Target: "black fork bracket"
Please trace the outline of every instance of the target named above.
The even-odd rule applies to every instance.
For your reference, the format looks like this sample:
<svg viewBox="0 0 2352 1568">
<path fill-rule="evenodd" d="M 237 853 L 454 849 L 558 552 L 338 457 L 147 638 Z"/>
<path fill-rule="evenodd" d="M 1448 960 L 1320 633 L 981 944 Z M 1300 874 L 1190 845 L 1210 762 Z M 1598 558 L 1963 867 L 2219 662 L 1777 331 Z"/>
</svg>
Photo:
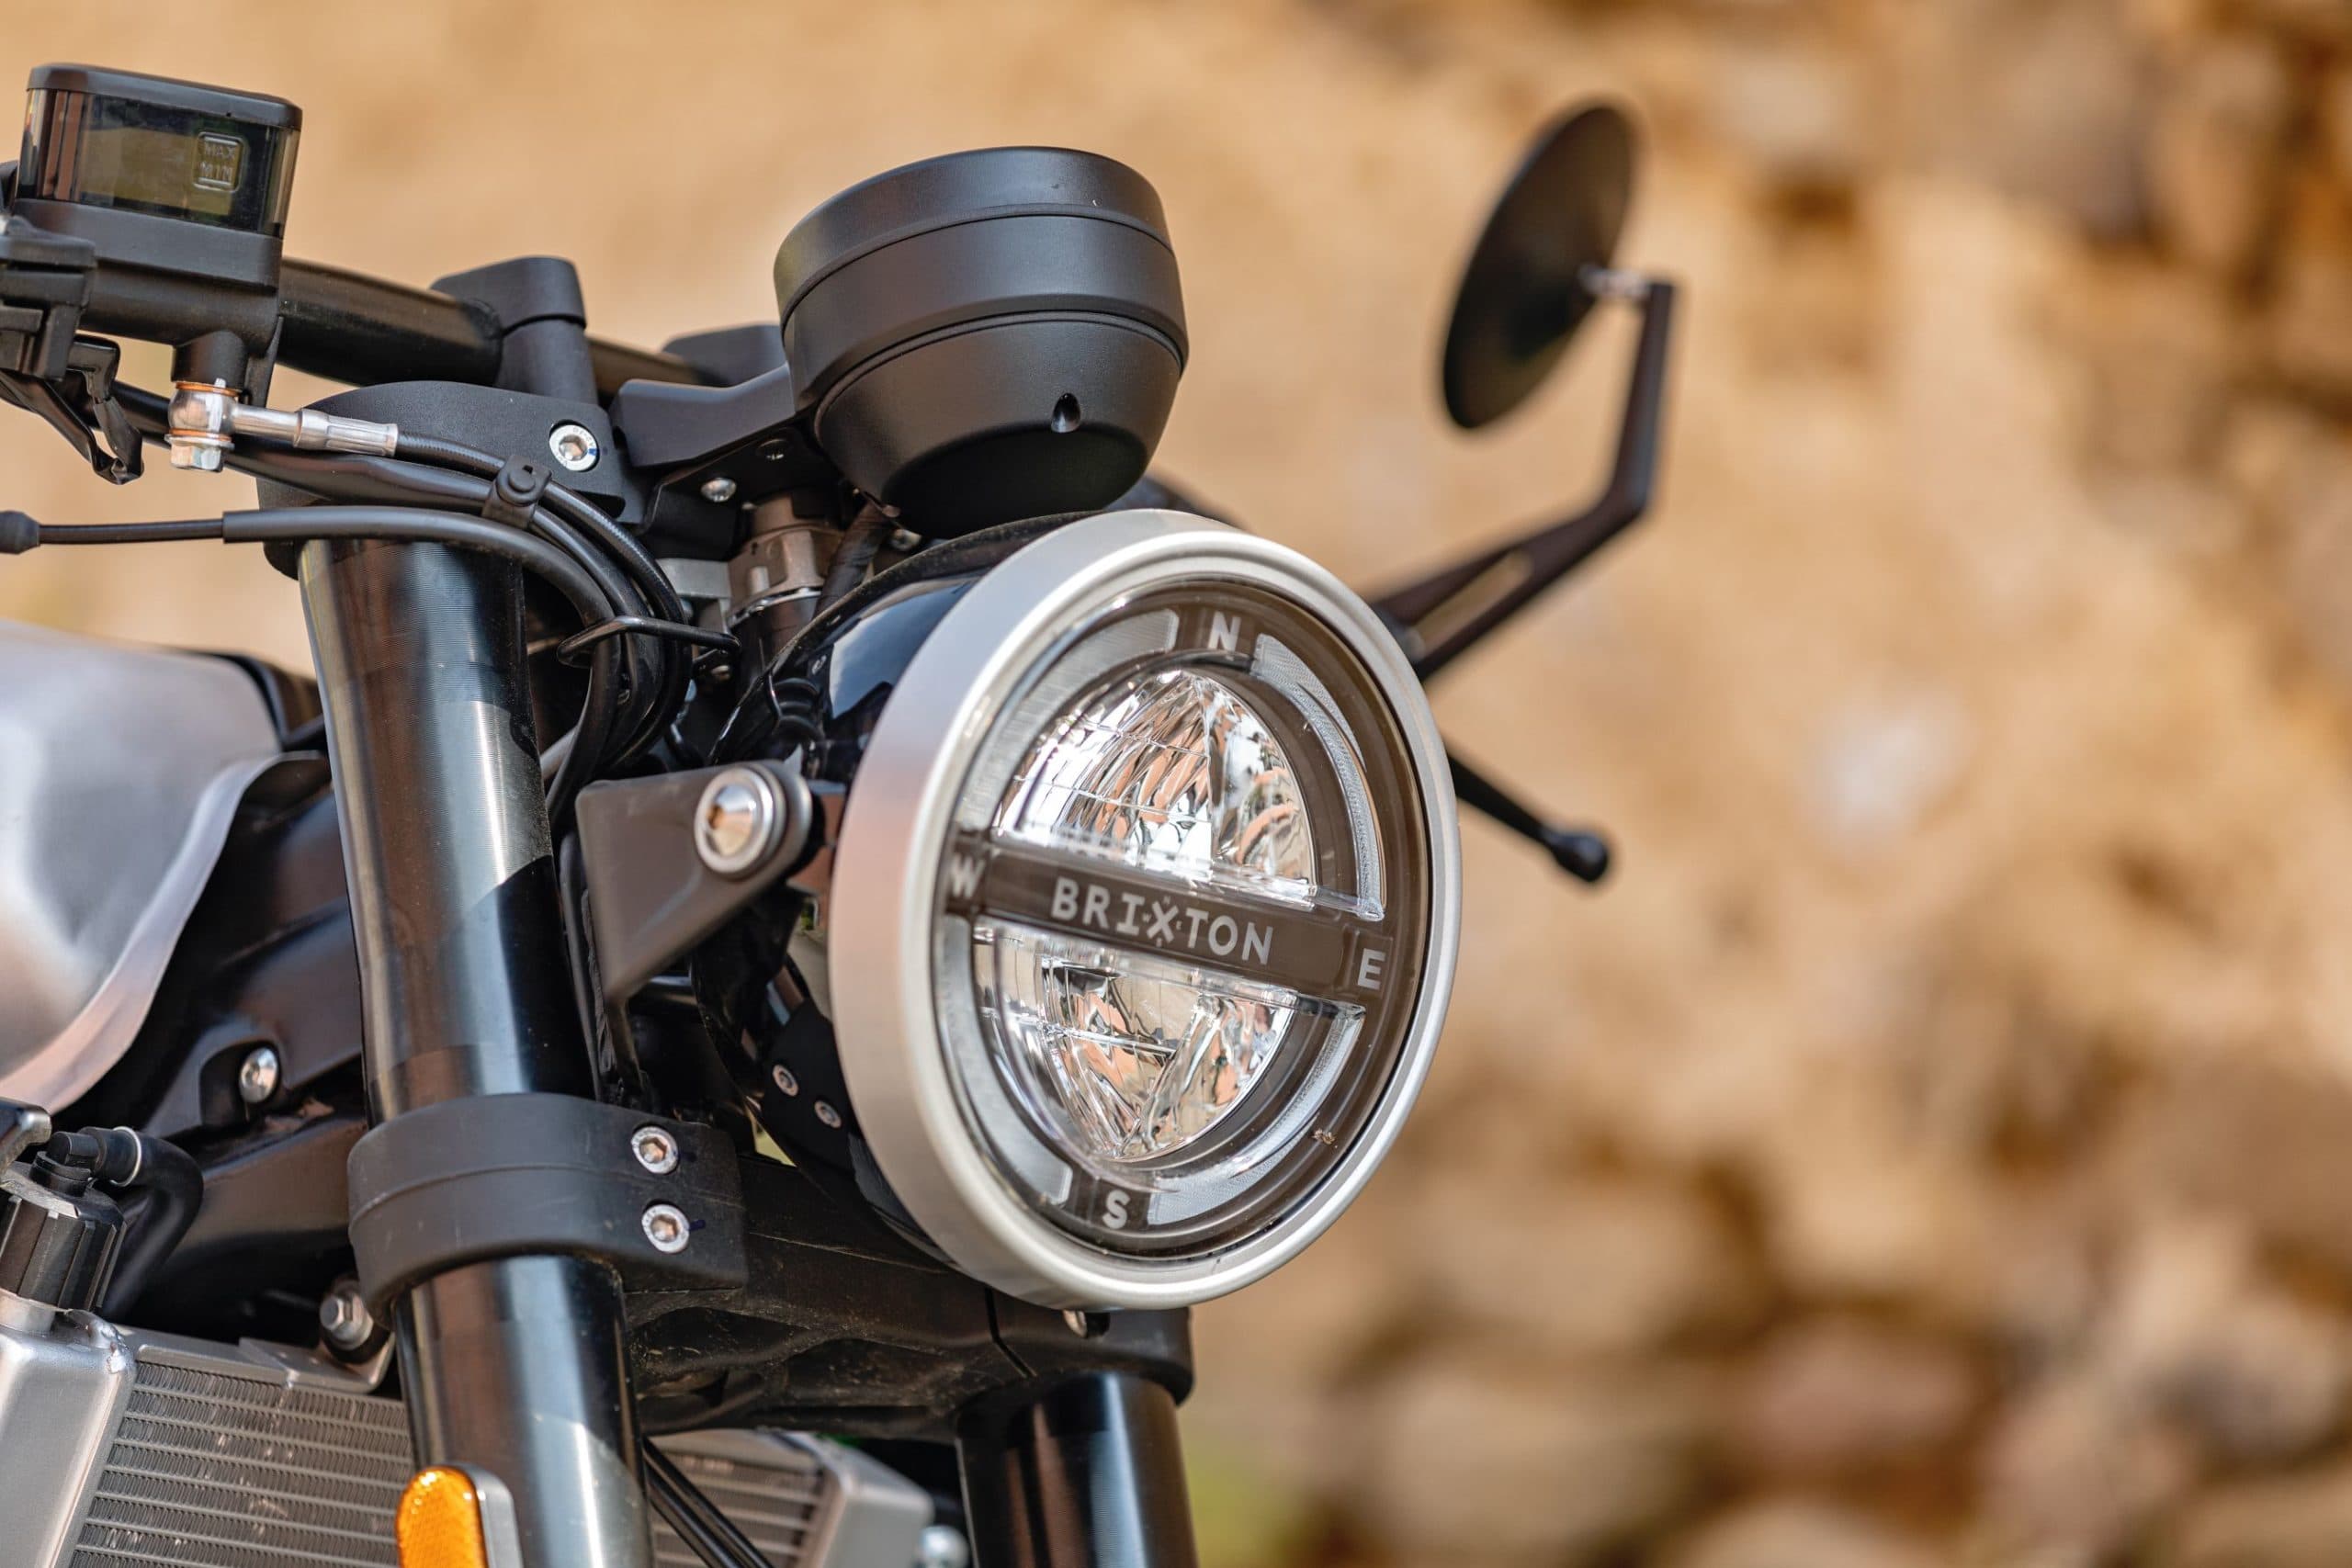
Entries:
<svg viewBox="0 0 2352 1568">
<path fill-rule="evenodd" d="M 653 977 L 799 863 L 816 825 L 814 799 L 797 770 L 770 762 L 680 772 L 590 785 L 579 798 L 577 821 L 598 967 L 606 1000 L 622 1004 Z M 765 778 L 772 815 L 755 861 L 728 874 L 710 869 L 696 847 L 695 814 L 707 788 L 725 776 L 754 771 Z"/>
<path fill-rule="evenodd" d="M 748 1283 L 725 1292 L 633 1289 L 628 1298 L 631 1361 L 646 1428 L 658 1432 L 715 1424 L 771 1426 L 868 1438 L 952 1441 L 975 1412 L 1007 1417 L 1046 1390 L 1102 1371 L 1157 1385 L 1172 1403 L 1188 1395 L 1194 1379 L 1186 1311 L 1069 1314 L 996 1293 L 885 1228 L 863 1206 L 842 1201 L 808 1168 L 753 1158 L 741 1161 Z"/>
<path fill-rule="evenodd" d="M 377 1312 L 416 1283 L 463 1264 L 526 1254 L 572 1255 L 612 1264 L 628 1284 L 669 1289 L 728 1289 L 746 1283 L 740 1185 L 733 1148 L 722 1132 L 566 1095 L 516 1094 L 452 1100 L 412 1111 L 379 1125 L 361 1138 L 349 1156 L 351 1235 L 363 1292 Z"/>
</svg>

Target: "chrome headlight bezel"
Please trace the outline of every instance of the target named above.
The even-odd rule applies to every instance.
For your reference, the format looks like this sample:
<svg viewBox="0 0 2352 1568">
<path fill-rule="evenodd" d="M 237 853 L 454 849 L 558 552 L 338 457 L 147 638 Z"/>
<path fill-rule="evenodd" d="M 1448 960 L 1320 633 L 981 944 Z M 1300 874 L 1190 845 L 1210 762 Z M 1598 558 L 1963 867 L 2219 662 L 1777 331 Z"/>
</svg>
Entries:
<svg viewBox="0 0 2352 1568">
<path fill-rule="evenodd" d="M 842 1071 L 863 1132 L 891 1189 L 928 1235 L 965 1270 L 1015 1295 L 1055 1307 L 1179 1307 L 1239 1288 L 1293 1258 L 1347 1207 L 1394 1141 L 1427 1073 L 1453 978 L 1459 926 L 1459 855 L 1449 771 L 1427 702 L 1403 652 L 1367 605 L 1324 570 L 1289 548 L 1178 512 L 1120 512 L 1072 523 L 1023 547 L 974 582 L 918 649 L 873 725 L 845 808 L 833 857 L 827 944 L 835 957 L 831 1002 Z M 1379 809 L 1411 814 L 1389 824 L 1425 856 L 1426 883 L 1409 931 L 1418 950 L 1417 993 L 1376 1044 L 1395 1061 L 1353 1120 L 1353 1142 L 1332 1149 L 1295 1202 L 1260 1229 L 1204 1253 L 1159 1256 L 1117 1251 L 1075 1234 L 1008 1184 L 1001 1157 L 976 1130 L 954 1066 L 942 1007 L 943 974 L 959 956 L 943 953 L 946 862 L 984 753 L 1001 754 L 1023 690 L 1073 641 L 1138 604 L 1192 602 L 1212 612 L 1224 594 L 1276 605 L 1328 636 L 1360 683 L 1350 700 L 1378 705 L 1393 755 L 1380 759 L 1385 773 L 1410 783 L 1411 802 L 1380 801 Z M 1032 713 L 1033 739 L 1059 711 Z"/>
</svg>

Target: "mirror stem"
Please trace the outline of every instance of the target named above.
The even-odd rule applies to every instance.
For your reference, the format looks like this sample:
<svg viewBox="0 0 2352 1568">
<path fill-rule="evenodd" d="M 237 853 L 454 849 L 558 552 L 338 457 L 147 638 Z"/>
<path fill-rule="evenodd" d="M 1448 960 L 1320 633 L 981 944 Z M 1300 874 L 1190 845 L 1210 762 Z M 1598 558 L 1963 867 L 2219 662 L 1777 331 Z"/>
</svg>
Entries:
<svg viewBox="0 0 2352 1568">
<path fill-rule="evenodd" d="M 1585 511 L 1377 598 L 1374 605 L 1396 632 L 1425 682 L 1643 516 L 1650 505 L 1659 455 L 1676 290 L 1670 280 L 1608 271 L 1594 292 L 1638 302 L 1642 320 L 1613 466 L 1607 488 Z"/>
</svg>

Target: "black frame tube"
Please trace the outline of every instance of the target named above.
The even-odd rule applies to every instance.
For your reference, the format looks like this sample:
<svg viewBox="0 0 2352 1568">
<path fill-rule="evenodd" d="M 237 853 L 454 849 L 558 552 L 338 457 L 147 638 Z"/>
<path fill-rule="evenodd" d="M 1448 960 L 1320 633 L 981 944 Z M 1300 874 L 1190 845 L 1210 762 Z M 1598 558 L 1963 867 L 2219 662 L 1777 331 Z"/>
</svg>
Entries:
<svg viewBox="0 0 2352 1568">
<path fill-rule="evenodd" d="M 509 562 L 434 543 L 318 542 L 303 547 L 300 574 L 326 720 L 361 971 L 366 1076 L 374 1119 L 468 1094 L 592 1091 L 592 1070 L 570 991 L 552 852 L 528 698 L 519 571 Z M 443 1273 L 413 1292 L 399 1312 L 397 1341 L 421 1460 L 477 1467 L 499 1478 L 513 1495 L 527 1568 L 648 1568 L 650 1540 L 635 1471 L 636 1433 L 624 1351 L 621 1287 L 610 1268 L 582 1258 L 545 1257 L 499 1259 Z"/>
<path fill-rule="evenodd" d="M 1132 1374 L 1105 1371 L 1052 1384 L 1017 1406 L 996 1405 L 967 1419 L 957 1443 L 975 1568 L 1074 1568 L 1080 1564 L 1116 1564 L 1120 1568 L 1196 1568 L 1197 1560 L 1173 1396 L 1164 1387 Z"/>
</svg>

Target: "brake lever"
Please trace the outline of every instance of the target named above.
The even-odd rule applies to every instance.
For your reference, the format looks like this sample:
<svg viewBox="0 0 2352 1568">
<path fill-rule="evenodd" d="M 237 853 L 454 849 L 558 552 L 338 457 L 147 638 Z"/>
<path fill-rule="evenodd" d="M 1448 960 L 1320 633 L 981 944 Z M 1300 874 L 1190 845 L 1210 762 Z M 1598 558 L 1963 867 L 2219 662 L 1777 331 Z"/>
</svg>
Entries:
<svg viewBox="0 0 2352 1568">
<path fill-rule="evenodd" d="M 1374 606 L 1396 632 L 1425 683 L 1644 515 L 1650 505 L 1659 453 L 1677 286 L 1665 278 L 1591 267 L 1585 281 L 1594 293 L 1638 304 L 1642 318 L 1611 478 L 1600 497 L 1581 512 L 1373 599 Z"/>
<path fill-rule="evenodd" d="M 114 376 L 120 354 L 118 345 L 106 340 L 77 336 L 72 344 L 63 375 L 51 378 L 0 370 L 0 397 L 41 417 L 80 452 L 98 477 L 118 485 L 130 482 L 143 473 L 143 450 L 139 432 L 114 394 Z"/>
<path fill-rule="evenodd" d="M 1449 760 L 1457 802 L 1483 813 L 1501 826 L 1543 847 L 1561 869 L 1587 885 L 1597 885 L 1608 875 L 1614 856 L 1609 840 L 1597 831 L 1546 822 L 1513 795 L 1461 760 L 1449 747 Z"/>
</svg>

